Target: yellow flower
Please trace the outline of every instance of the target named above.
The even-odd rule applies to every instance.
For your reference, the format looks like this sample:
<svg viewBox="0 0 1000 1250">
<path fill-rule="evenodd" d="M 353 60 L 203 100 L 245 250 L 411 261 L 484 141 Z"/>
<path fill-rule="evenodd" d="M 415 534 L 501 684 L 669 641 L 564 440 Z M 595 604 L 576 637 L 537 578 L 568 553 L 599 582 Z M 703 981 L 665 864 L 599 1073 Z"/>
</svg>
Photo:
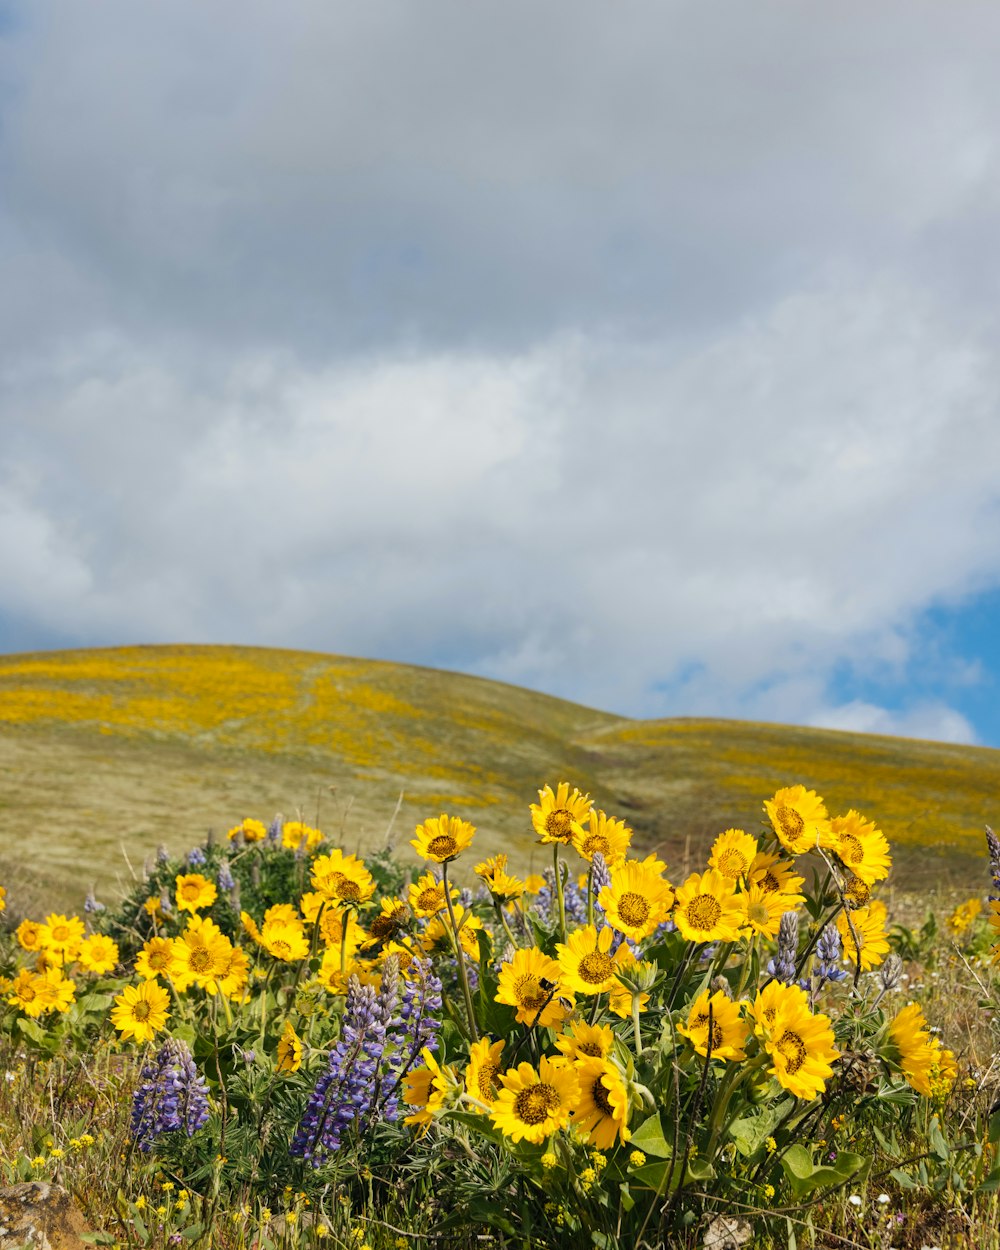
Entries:
<svg viewBox="0 0 1000 1250">
<path fill-rule="evenodd" d="M 505 1044 L 503 1040 L 493 1042 L 489 1037 L 483 1037 L 470 1046 L 470 1061 L 466 1069 L 465 1083 L 468 1093 L 474 1098 L 490 1107 L 494 1104 L 498 1088 L 498 1080 L 501 1069 L 500 1056 Z M 477 1106 L 474 1110 L 483 1110 Z"/>
<path fill-rule="evenodd" d="M 22 967 L 9 985 L 10 994 L 6 1002 L 19 1008 L 30 1018 L 37 1018 L 45 1009 L 44 1002 L 41 996 L 41 976 Z"/>
<path fill-rule="evenodd" d="M 841 912 L 837 918 L 837 925 L 842 941 L 844 953 L 852 964 L 860 963 L 862 971 L 867 971 L 881 964 L 890 949 L 885 925 L 887 913 L 885 905 L 880 900 L 873 900 L 867 908 L 862 908 L 849 913 Z"/>
<path fill-rule="evenodd" d="M 754 933 L 774 939 L 778 933 L 782 916 L 786 911 L 795 910 L 787 906 L 787 895 L 774 891 L 767 892 L 761 885 L 753 884 L 737 896 L 743 904 L 746 926 Z"/>
<path fill-rule="evenodd" d="M 922 1010 L 918 1004 L 910 1003 L 900 1011 L 889 1025 L 889 1057 L 897 1063 L 908 1083 L 919 1093 L 927 1097 L 932 1097 L 931 1074 L 938 1055 L 927 1028 L 927 1023 Z"/>
<path fill-rule="evenodd" d="M 556 843 L 569 844 L 576 837 L 584 837 L 582 822 L 587 817 L 592 805 L 589 795 L 583 794 L 575 788 L 570 792 L 569 782 L 560 782 L 555 793 L 548 784 L 539 792 L 539 803 L 530 805 L 533 826 L 542 843 Z"/>
<path fill-rule="evenodd" d="M 636 1149 L 631 1152 L 629 1156 L 629 1162 L 631 1167 L 637 1169 L 645 1166 L 648 1157 L 641 1151 Z"/>
<path fill-rule="evenodd" d="M 730 828 L 719 835 L 713 844 L 708 861 L 710 867 L 714 868 L 731 880 L 737 881 L 747 876 L 758 853 L 758 841 L 742 829 Z"/>
<path fill-rule="evenodd" d="M 784 910 L 795 910 L 805 902 L 801 889 L 804 883 L 804 878 L 794 872 L 793 862 L 782 859 L 779 855 L 757 852 L 749 872 L 748 885 L 759 885 L 765 893 L 779 893 L 785 896 Z"/>
<path fill-rule="evenodd" d="M 741 1013 L 739 1004 L 730 1000 L 724 992 L 711 993 L 705 988 L 691 1006 L 686 1025 L 678 1025 L 678 1032 L 687 1037 L 698 1054 L 706 1058 L 709 1053 L 709 1022 L 711 1016 L 711 1058 L 725 1060 L 742 1060 L 746 1058 L 744 1047 L 749 1034 L 749 1028 Z"/>
<path fill-rule="evenodd" d="M 117 965 L 119 958 L 119 947 L 110 937 L 100 934 L 94 934 L 84 939 L 81 945 L 78 957 L 79 962 L 85 970 L 98 974 L 111 971 Z"/>
<path fill-rule="evenodd" d="M 711 868 L 702 874 L 693 873 L 677 890 L 673 919 L 685 940 L 701 943 L 720 941 L 729 942 L 738 940 L 742 933 L 745 920 L 743 905 L 734 892 L 732 880 Z"/>
<path fill-rule="evenodd" d="M 276 1067 L 278 1071 L 296 1072 L 300 1067 L 302 1062 L 303 1047 L 301 1040 L 290 1022 L 286 1020 L 282 1037 L 278 1042 Z"/>
<path fill-rule="evenodd" d="M 524 1140 L 539 1144 L 559 1129 L 567 1125 L 580 1097 L 579 1080 L 573 1067 L 561 1059 L 552 1059 L 542 1055 L 537 1072 L 527 1061 L 500 1076 L 500 1088 L 491 1117 L 493 1125 L 514 1141 Z"/>
<path fill-rule="evenodd" d="M 285 962 L 296 962 L 306 958 L 309 953 L 309 945 L 303 925 L 296 919 L 289 921 L 281 918 L 266 919 L 261 927 L 260 945 L 275 958 Z"/>
<path fill-rule="evenodd" d="M 416 827 L 415 836 L 410 843 L 421 857 L 430 861 L 443 864 L 451 861 L 469 846 L 475 832 L 475 827 L 467 821 L 443 814 L 439 817 L 429 819 Z"/>
<path fill-rule="evenodd" d="M 328 854 L 320 856 L 313 861 L 311 873 L 311 884 L 324 898 L 339 905 L 357 905 L 371 898 L 375 890 L 374 879 L 363 862 L 353 855 L 345 855 L 337 848 Z"/>
<path fill-rule="evenodd" d="M 544 877 L 540 874 L 529 874 L 525 879 L 525 893 L 532 894 L 537 894 L 545 887 L 546 883 Z"/>
<path fill-rule="evenodd" d="M 6 910 L 6 893 L 7 895 L 6 887 L 0 885 L 0 911 Z"/>
<path fill-rule="evenodd" d="M 623 1144 L 628 1138 L 627 1126 L 629 1102 L 628 1092 L 620 1070 L 610 1059 L 586 1056 L 577 1061 L 574 1066 L 579 1083 L 579 1097 L 573 1111 L 573 1121 L 586 1135 L 587 1141 L 601 1150 L 609 1149 L 618 1142 Z"/>
<path fill-rule="evenodd" d="M 146 980 L 168 975 L 169 968 L 173 957 L 174 944 L 172 939 L 163 937 L 154 937 L 147 940 L 142 949 L 136 957 L 135 970 L 140 977 Z"/>
<path fill-rule="evenodd" d="M 68 917 L 64 915 L 53 913 L 46 917 L 45 923 L 41 928 L 39 941 L 40 947 L 60 962 L 70 962 L 76 958 L 84 933 L 84 922 L 77 916 Z"/>
<path fill-rule="evenodd" d="M 602 811 L 592 807 L 588 814 L 588 826 L 582 833 L 573 835 L 573 845 L 582 857 L 591 862 L 596 852 L 601 854 L 609 868 L 624 862 L 631 842 L 632 831 L 623 820 L 609 817 Z"/>
<path fill-rule="evenodd" d="M 399 898 L 382 898 L 380 902 L 380 913 L 373 917 L 368 925 L 368 938 L 365 943 L 366 947 L 384 944 L 393 940 L 407 929 L 410 918 L 409 906 Z"/>
<path fill-rule="evenodd" d="M 607 923 L 633 941 L 641 941 L 652 933 L 667 917 L 674 900 L 673 890 L 653 861 L 628 860 L 611 869 L 611 883 L 600 891 L 598 900 L 606 915 Z"/>
<path fill-rule="evenodd" d="M 411 884 L 408 891 L 409 903 L 417 917 L 426 918 L 433 917 L 446 908 L 446 903 L 443 883 L 434 876 L 430 871 L 420 876 L 415 884 Z M 453 902 L 459 897 L 459 890 L 452 886 L 450 890 Z"/>
<path fill-rule="evenodd" d="M 872 821 L 866 819 L 852 808 L 845 816 L 834 817 L 830 822 L 830 847 L 843 863 L 847 869 L 869 885 L 887 877 L 891 864 L 888 841 Z"/>
<path fill-rule="evenodd" d="M 631 990 L 622 983 L 619 975 L 610 991 L 608 1005 L 610 1011 L 621 1018 L 625 1019 L 632 1017 L 634 996 Z M 627 945 L 623 944 L 616 953 L 617 969 L 618 974 L 633 974 L 640 969 L 655 969 L 655 965 L 644 961 L 640 963 Z M 643 991 L 639 993 L 638 1011 L 645 1011 L 649 998 L 649 993 Z"/>
<path fill-rule="evenodd" d="M 822 799 L 814 792 L 799 784 L 779 789 L 771 799 L 764 802 L 764 808 L 779 840 L 786 849 L 794 854 L 800 854 L 815 848 L 829 845 L 830 833 L 830 824 L 827 811 Z"/>
<path fill-rule="evenodd" d="M 592 1025 L 578 1018 L 571 1023 L 567 1032 L 560 1034 L 556 1039 L 556 1047 L 569 1061 L 590 1057 L 607 1058 L 613 1052 L 615 1039 L 612 1029 L 606 1025 Z"/>
<path fill-rule="evenodd" d="M 123 1040 L 131 1038 L 139 1043 L 150 1041 L 160 1029 L 164 1028 L 169 1014 L 169 993 L 154 980 L 147 980 L 136 986 L 128 985 L 114 1000 L 115 1005 L 110 1012 L 112 1023 L 121 1032 Z"/>
<path fill-rule="evenodd" d="M 546 1152 L 541 1157 L 540 1161 L 544 1169 L 549 1170 L 554 1169 L 557 1165 L 557 1158 L 555 1154 L 551 1152 Z"/>
<path fill-rule="evenodd" d="M 425 1048 L 420 1052 L 424 1065 L 407 1073 L 403 1080 L 403 1102 L 416 1109 L 404 1119 L 404 1123 L 416 1125 L 424 1131 L 443 1106 L 452 1082 L 450 1070 L 441 1068 L 430 1050 Z"/>
<path fill-rule="evenodd" d="M 281 837 L 282 845 L 285 849 L 296 851 L 305 842 L 306 850 L 311 851 L 322 842 L 324 836 L 321 831 L 306 825 L 299 821 L 291 821 L 283 824 Z"/>
<path fill-rule="evenodd" d="M 973 897 L 956 907 L 946 921 L 947 927 L 952 936 L 958 938 L 964 933 L 980 914 L 982 910 L 981 899 Z"/>
<path fill-rule="evenodd" d="M 543 1028 L 560 1025 L 569 1011 L 560 1002 L 560 997 L 568 997 L 566 989 L 561 986 L 562 971 L 559 963 L 536 948 L 517 949 L 511 961 L 501 964 L 495 1001 L 515 1006 L 517 1022 L 531 1026 L 537 1024 Z"/>
<path fill-rule="evenodd" d="M 19 945 L 26 951 L 33 952 L 41 950 L 43 925 L 29 919 L 25 919 L 16 927 L 15 934 Z"/>
<path fill-rule="evenodd" d="M 217 887 L 200 873 L 176 876 L 175 902 L 179 910 L 186 910 L 193 914 L 199 910 L 210 907 L 217 900 Z"/>
<path fill-rule="evenodd" d="M 481 878 L 495 900 L 504 901 L 520 897 L 525 891 L 524 883 L 518 878 L 507 874 L 507 855 L 498 854 L 475 866 L 474 872 Z"/>
<path fill-rule="evenodd" d="M 54 1010 L 61 1012 L 66 1012 L 75 1000 L 75 982 L 64 977 L 60 969 L 53 968 L 40 975 L 38 986 L 38 995 L 43 1011 Z"/>
<path fill-rule="evenodd" d="M 238 825 L 230 829 L 227 834 L 228 840 L 234 840 L 241 836 L 245 842 L 263 841 L 267 835 L 267 828 L 262 822 L 247 817 Z"/>
<path fill-rule="evenodd" d="M 757 1031 L 772 1062 L 771 1073 L 782 1086 L 797 1097 L 810 1100 L 824 1092 L 826 1080 L 832 1075 L 832 1064 L 840 1055 L 833 1045 L 834 1035 L 828 1016 L 810 1013 L 806 993 L 797 986 L 772 982 L 766 987 L 770 994 L 766 997 L 760 992 L 750 1010 L 757 1024 Z"/>
<path fill-rule="evenodd" d="M 471 911 L 466 919 L 465 909 L 458 904 L 453 904 L 455 923 L 463 950 L 468 957 L 478 961 L 479 957 L 479 946 L 477 933 L 483 931 L 483 924 Z M 442 912 L 428 923 L 421 940 L 422 946 L 427 952 L 438 951 L 450 951 L 451 916 L 446 912 Z"/>
<path fill-rule="evenodd" d="M 193 916 L 183 934 L 173 941 L 173 956 L 168 973 L 178 992 L 185 992 L 193 983 L 211 993 L 217 992 L 217 979 L 227 973 L 233 944 L 210 919 Z"/>
<path fill-rule="evenodd" d="M 556 946 L 559 964 L 562 973 L 561 980 L 564 986 L 579 994 L 596 994 L 610 991 L 615 978 L 617 969 L 615 958 L 608 954 L 614 934 L 610 928 L 604 927 L 598 932 L 593 924 L 578 929 L 568 936 L 567 942 Z"/>
</svg>

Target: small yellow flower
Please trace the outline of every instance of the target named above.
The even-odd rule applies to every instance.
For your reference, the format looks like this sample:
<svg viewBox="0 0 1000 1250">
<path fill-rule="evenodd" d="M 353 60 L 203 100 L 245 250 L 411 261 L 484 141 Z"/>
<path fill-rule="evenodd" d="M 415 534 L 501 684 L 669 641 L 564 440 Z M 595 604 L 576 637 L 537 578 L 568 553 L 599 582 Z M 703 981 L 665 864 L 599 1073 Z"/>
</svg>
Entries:
<svg viewBox="0 0 1000 1250">
<path fill-rule="evenodd" d="M 161 1183 L 160 1189 L 164 1192 L 171 1192 L 175 1188 L 174 1183 L 168 1180 Z"/>
<path fill-rule="evenodd" d="M 629 1160 L 631 1166 L 637 1169 L 643 1167 L 646 1163 L 647 1157 L 641 1150 L 635 1149 L 630 1153 Z"/>
<path fill-rule="evenodd" d="M 156 1208 L 156 1215 L 161 1218 L 166 1216 L 168 1213 L 167 1206 L 161 1205 Z"/>
<path fill-rule="evenodd" d="M 31 1165 L 36 1168 L 41 1168 L 45 1166 L 46 1160 L 44 1156 L 36 1156 L 31 1161 Z"/>
<path fill-rule="evenodd" d="M 323 1239 L 329 1235 L 329 1228 L 324 1224 L 318 1224 L 315 1229 L 316 1237 Z"/>
<path fill-rule="evenodd" d="M 187 1190 L 179 1190 L 177 1196 L 177 1202 L 186 1202 L 189 1197 Z"/>
<path fill-rule="evenodd" d="M 297 1213 L 294 1211 L 288 1211 L 285 1216 L 285 1220 L 287 1224 L 292 1225 L 297 1222 Z"/>
<path fill-rule="evenodd" d="M 591 1154 L 592 1165 L 598 1172 L 602 1171 L 607 1165 L 607 1159 L 605 1155 L 598 1151 L 596 1151 Z"/>
<path fill-rule="evenodd" d="M 548 1170 L 555 1168 L 557 1165 L 557 1159 L 555 1154 L 551 1152 L 547 1152 L 541 1156 L 541 1163 L 543 1167 Z"/>
<path fill-rule="evenodd" d="M 138 1211 L 144 1210 L 147 1204 L 147 1198 L 143 1195 L 139 1195 L 134 1201 L 133 1205 Z"/>
<path fill-rule="evenodd" d="M 773 1199 L 776 1193 L 774 1186 L 767 1184 L 763 1190 L 763 1195 L 765 1199 L 769 1201 Z"/>
<path fill-rule="evenodd" d="M 50 1154 L 52 1159 L 58 1160 L 64 1158 L 65 1153 L 61 1148 L 56 1148 L 51 1150 Z"/>
<path fill-rule="evenodd" d="M 768 1154 L 774 1153 L 777 1149 L 777 1143 L 773 1137 L 770 1136 L 765 1139 L 765 1148 Z"/>
</svg>

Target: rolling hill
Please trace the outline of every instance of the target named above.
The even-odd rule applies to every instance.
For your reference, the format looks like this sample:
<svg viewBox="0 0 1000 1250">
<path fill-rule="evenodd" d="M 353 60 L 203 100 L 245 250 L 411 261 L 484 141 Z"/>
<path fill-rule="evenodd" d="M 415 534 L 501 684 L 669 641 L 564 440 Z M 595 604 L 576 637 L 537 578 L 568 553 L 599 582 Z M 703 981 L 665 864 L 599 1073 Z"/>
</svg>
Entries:
<svg viewBox="0 0 1000 1250">
<path fill-rule="evenodd" d="M 754 829 L 761 817 L 761 802 L 779 786 L 801 781 L 824 795 L 832 812 L 856 807 L 879 823 L 898 852 L 897 881 L 918 889 L 944 883 L 984 889 L 983 822 L 1000 823 L 1000 751 L 900 739 L 720 720 L 629 720 L 501 683 L 430 669 L 305 652 L 222 646 L 147 646 L 0 656 L 0 878 L 18 882 L 24 898 L 75 907 L 90 884 L 113 897 L 116 879 L 138 870 L 160 842 L 179 852 L 250 815 L 267 820 L 277 811 L 317 824 L 351 850 L 407 840 L 418 820 L 447 810 L 475 822 L 482 852 L 508 848 L 521 866 L 544 861 L 532 837 L 526 809 L 540 785 L 566 778 L 591 793 L 600 807 L 633 825 L 640 847 L 661 849 L 676 877 L 695 865 L 715 833 L 733 825 Z"/>
</svg>

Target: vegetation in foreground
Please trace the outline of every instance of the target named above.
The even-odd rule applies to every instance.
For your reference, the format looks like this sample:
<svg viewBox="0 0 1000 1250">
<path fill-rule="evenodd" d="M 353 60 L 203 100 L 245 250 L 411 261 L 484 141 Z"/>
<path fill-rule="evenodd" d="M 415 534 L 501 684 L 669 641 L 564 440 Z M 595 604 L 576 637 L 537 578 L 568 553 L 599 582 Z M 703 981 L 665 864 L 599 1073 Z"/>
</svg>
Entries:
<svg viewBox="0 0 1000 1250">
<path fill-rule="evenodd" d="M 996 1244 L 1000 1126 L 992 975 L 1000 902 L 973 898 L 916 928 L 893 924 L 883 900 L 891 849 L 875 823 L 853 809 L 832 818 L 820 796 L 800 784 L 780 788 L 766 802 L 759 830 L 727 829 L 716 836 L 706 865 L 674 882 L 656 855 L 634 856 L 629 828 L 565 782 L 541 790 L 529 823 L 551 866 L 522 878 L 502 854 L 476 861 L 473 825 L 448 814 L 423 820 L 412 838 L 413 868 L 382 852 L 362 862 L 301 821 L 241 821 L 224 841 L 194 847 L 178 862 L 164 852 L 143 881 L 113 910 L 89 896 L 82 915 L 17 916 L 12 894 L 2 944 L 0 1174 L 7 1183 L 40 1176 L 71 1188 L 108 1245 L 249 1247 L 566 1246 L 613 1248 L 727 1244 L 905 1247 Z M 1000 895 L 1000 842 L 988 833 L 994 894 Z"/>
</svg>

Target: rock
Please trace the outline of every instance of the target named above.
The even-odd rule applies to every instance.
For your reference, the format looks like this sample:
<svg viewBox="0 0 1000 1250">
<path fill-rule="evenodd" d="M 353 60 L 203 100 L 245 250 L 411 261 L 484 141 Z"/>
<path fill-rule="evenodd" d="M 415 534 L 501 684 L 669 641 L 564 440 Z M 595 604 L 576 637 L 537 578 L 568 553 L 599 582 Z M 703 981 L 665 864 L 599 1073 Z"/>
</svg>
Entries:
<svg viewBox="0 0 1000 1250">
<path fill-rule="evenodd" d="M 0 1250 L 92 1250 L 92 1245 L 81 1240 L 81 1234 L 93 1232 L 67 1191 L 56 1185 L 40 1181 L 32 1181 L 0 1189 Z"/>
<path fill-rule="evenodd" d="M 752 1227 L 746 1219 L 720 1215 L 712 1219 L 707 1227 L 703 1241 L 704 1250 L 739 1250 L 753 1235 Z"/>
</svg>

